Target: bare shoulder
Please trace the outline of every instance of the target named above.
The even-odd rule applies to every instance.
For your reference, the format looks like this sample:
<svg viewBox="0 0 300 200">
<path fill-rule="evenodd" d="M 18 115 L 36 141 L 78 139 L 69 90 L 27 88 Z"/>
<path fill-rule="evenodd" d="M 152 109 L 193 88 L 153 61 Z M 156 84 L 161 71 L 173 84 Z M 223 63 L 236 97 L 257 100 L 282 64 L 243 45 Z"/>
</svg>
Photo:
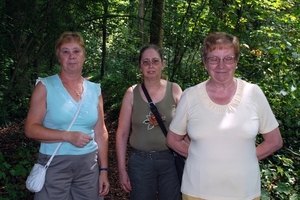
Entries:
<svg viewBox="0 0 300 200">
<path fill-rule="evenodd" d="M 182 92 L 182 90 L 180 86 L 176 83 L 174 82 L 172 82 L 172 87 L 173 91 L 178 91 Z"/>
<path fill-rule="evenodd" d="M 138 84 L 134 84 L 136 85 L 133 85 L 127 89 L 124 95 L 123 100 L 123 104 L 126 103 L 128 103 L 132 105 L 133 103 L 133 92 L 135 88 L 136 88 Z"/>
<path fill-rule="evenodd" d="M 46 89 L 45 85 L 41 82 L 37 83 L 37 84 L 32 93 L 31 100 L 35 100 L 35 99 L 37 100 L 46 99 Z"/>
<path fill-rule="evenodd" d="M 177 103 L 178 103 L 182 93 L 182 90 L 180 86 L 176 83 L 172 82 L 172 91 L 174 99 L 177 105 Z"/>
<path fill-rule="evenodd" d="M 130 86 L 126 91 L 124 97 L 129 95 L 133 95 L 133 92 L 135 88 L 136 88 L 138 84 L 137 84 Z"/>
<path fill-rule="evenodd" d="M 35 90 L 45 90 L 46 88 L 44 84 L 40 81 L 40 82 L 37 83 L 35 87 Z"/>
</svg>

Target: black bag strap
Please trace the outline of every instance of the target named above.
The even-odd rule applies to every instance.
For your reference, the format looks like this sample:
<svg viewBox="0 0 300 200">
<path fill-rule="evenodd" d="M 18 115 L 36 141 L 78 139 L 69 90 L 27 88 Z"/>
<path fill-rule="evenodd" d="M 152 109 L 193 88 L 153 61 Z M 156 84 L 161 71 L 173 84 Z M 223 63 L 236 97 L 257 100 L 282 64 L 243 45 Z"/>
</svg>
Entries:
<svg viewBox="0 0 300 200">
<path fill-rule="evenodd" d="M 165 126 L 159 113 L 157 108 L 153 102 L 143 82 L 141 85 L 144 93 L 148 101 L 148 104 L 152 113 L 153 113 L 161 129 L 165 136 L 166 138 L 167 134 L 167 130 Z"/>
</svg>

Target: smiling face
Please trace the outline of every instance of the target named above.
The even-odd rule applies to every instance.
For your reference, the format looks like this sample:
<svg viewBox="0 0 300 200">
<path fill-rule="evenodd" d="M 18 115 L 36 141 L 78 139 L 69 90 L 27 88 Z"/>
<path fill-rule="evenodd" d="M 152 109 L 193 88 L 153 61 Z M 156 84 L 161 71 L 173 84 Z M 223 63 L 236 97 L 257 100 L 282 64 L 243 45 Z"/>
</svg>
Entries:
<svg viewBox="0 0 300 200">
<path fill-rule="evenodd" d="M 224 84 L 232 82 L 237 65 L 240 55 L 239 41 L 237 37 L 231 35 L 224 32 L 212 32 L 205 38 L 203 47 L 202 56 L 202 60 L 210 76 L 212 81 L 216 81 L 214 82 Z"/>
<path fill-rule="evenodd" d="M 85 58 L 85 53 L 84 49 L 79 43 L 74 41 L 69 41 L 71 42 L 62 43 L 58 50 L 58 60 L 62 68 L 62 70 L 66 71 L 68 73 L 80 72 L 80 74 L 82 69 L 86 56 Z"/>
<path fill-rule="evenodd" d="M 165 65 L 165 60 L 164 62 L 160 56 L 160 55 L 156 49 L 152 48 L 148 48 L 142 52 L 140 59 L 140 64 L 139 62 L 140 69 L 145 79 L 146 77 L 150 78 L 152 77 L 156 77 L 160 78 L 162 74 L 162 70 L 164 69 Z"/>
<path fill-rule="evenodd" d="M 207 70 L 212 80 L 219 83 L 225 83 L 230 81 L 233 79 L 237 64 L 237 62 L 235 58 L 235 52 L 233 48 L 229 46 L 218 46 L 212 51 L 207 53 L 207 57 L 204 62 L 206 70 Z"/>
</svg>

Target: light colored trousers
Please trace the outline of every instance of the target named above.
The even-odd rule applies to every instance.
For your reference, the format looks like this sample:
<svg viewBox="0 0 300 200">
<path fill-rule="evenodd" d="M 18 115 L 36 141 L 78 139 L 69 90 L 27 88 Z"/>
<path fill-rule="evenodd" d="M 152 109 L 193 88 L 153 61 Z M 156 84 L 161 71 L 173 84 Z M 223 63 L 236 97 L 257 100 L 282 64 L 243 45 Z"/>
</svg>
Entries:
<svg viewBox="0 0 300 200">
<path fill-rule="evenodd" d="M 185 194 L 182 194 L 182 200 L 206 200 L 204 199 L 195 197 L 189 196 Z M 252 199 L 255 200 L 260 200 L 260 197 L 256 197 L 258 198 Z"/>
</svg>

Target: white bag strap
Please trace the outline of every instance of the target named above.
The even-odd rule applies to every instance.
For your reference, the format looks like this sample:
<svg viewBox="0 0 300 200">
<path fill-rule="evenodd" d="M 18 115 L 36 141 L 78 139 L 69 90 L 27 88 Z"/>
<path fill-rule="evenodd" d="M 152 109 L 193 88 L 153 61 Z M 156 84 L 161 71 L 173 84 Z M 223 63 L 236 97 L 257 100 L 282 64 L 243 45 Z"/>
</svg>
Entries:
<svg viewBox="0 0 300 200">
<path fill-rule="evenodd" d="M 78 115 L 80 110 L 85 96 L 86 86 L 85 89 L 84 89 L 82 97 L 80 101 L 80 104 L 71 123 L 68 128 L 67 131 L 69 131 L 74 123 Z M 47 169 L 52 161 L 59 148 L 61 147 L 62 143 L 63 142 L 60 142 L 52 155 L 47 163 L 44 168 Z"/>
</svg>

